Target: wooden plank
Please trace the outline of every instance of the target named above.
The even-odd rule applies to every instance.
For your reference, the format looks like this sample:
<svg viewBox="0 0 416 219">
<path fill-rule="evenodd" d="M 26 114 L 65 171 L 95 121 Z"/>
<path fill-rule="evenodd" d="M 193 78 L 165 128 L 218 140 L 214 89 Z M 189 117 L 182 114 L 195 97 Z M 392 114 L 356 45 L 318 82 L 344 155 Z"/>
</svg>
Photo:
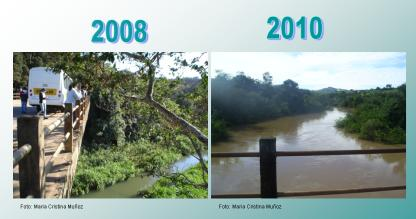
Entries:
<svg viewBox="0 0 416 219">
<path fill-rule="evenodd" d="M 279 197 L 291 197 L 314 196 L 328 195 L 345 194 L 363 193 L 374 192 L 391 191 L 398 190 L 405 190 L 406 186 L 404 185 L 402 186 L 388 186 L 380 187 L 364 188 L 342 189 L 332 190 L 310 191 L 287 192 L 278 192 L 277 195 Z M 261 194 L 222 194 L 218 195 L 213 195 L 210 197 L 215 198 L 261 198 Z"/>
<path fill-rule="evenodd" d="M 291 197 L 312 196 L 326 195 L 347 194 L 358 193 L 377 192 L 386 191 L 401 190 L 405 190 L 406 186 L 404 185 L 402 186 L 388 186 L 382 187 L 362 188 L 343 189 L 331 190 L 313 191 L 293 192 L 279 192 L 278 195 L 280 197 Z"/>
<path fill-rule="evenodd" d="M 211 155 L 212 158 L 216 158 L 239 157 L 260 157 L 260 153 L 258 152 L 212 152 Z"/>
<path fill-rule="evenodd" d="M 48 135 L 59 126 L 60 126 L 62 122 L 63 122 L 65 118 L 65 114 L 59 118 L 50 125 L 44 129 L 44 135 L 46 136 Z"/>
<path fill-rule="evenodd" d="M 85 112 L 85 119 L 81 123 L 80 130 L 74 132 L 73 141 L 73 151 L 70 153 L 62 153 L 54 160 L 52 170 L 47 176 L 47 179 L 49 179 L 46 184 L 46 198 L 69 198 L 71 193 L 74 178 L 76 171 L 78 159 L 81 149 L 82 141 L 88 117 L 87 116 L 90 108 L 86 107 Z M 67 133 L 65 137 L 69 134 Z"/>
<path fill-rule="evenodd" d="M 47 163 L 45 167 L 45 175 L 47 175 L 51 170 L 54 164 L 54 160 L 61 152 L 62 151 L 63 151 L 65 143 L 63 141 L 58 147 L 57 149 L 50 159 Z"/>
<path fill-rule="evenodd" d="M 76 100 L 77 109 L 74 112 L 74 116 L 76 119 L 73 125 L 73 126 L 75 130 L 78 130 L 80 126 L 80 111 L 81 109 L 80 100 Z"/>
<path fill-rule="evenodd" d="M 73 123 L 73 127 L 72 125 L 73 129 L 78 129 L 80 124 L 80 122 L 79 118 L 76 118 L 74 122 Z"/>
<path fill-rule="evenodd" d="M 84 115 L 85 120 L 80 121 L 80 130 L 76 132 L 72 132 L 72 135 L 64 130 L 65 128 L 61 126 L 59 132 L 59 136 L 63 134 L 65 141 L 71 140 L 73 147 L 71 152 L 66 152 L 60 153 L 61 151 L 62 145 L 67 142 L 55 141 L 54 144 L 49 144 L 49 151 L 54 154 L 48 155 L 50 158 L 48 163 L 43 170 L 50 169 L 51 171 L 48 175 L 44 170 L 43 174 L 46 176 L 46 180 L 43 181 L 44 185 L 43 189 L 44 193 L 43 197 L 48 198 L 65 198 L 70 196 L 73 180 L 76 170 L 78 158 L 82 141 L 83 133 L 84 133 L 87 121 L 89 109 L 89 105 L 86 101 Z M 73 118 L 71 113 L 66 112 L 64 115 L 65 119 L 71 117 L 67 123 L 72 125 Z M 14 197 L 19 197 L 17 192 L 14 191 Z M 58 133 L 58 132 L 53 132 L 52 136 Z M 19 191 L 19 186 L 14 186 Z M 59 145 L 57 150 L 55 145 Z M 15 169 L 18 169 L 17 165 Z"/>
<path fill-rule="evenodd" d="M 77 109 L 81 106 L 77 105 L 74 107 L 73 106 L 72 112 L 75 112 L 77 110 L 79 110 Z"/>
<path fill-rule="evenodd" d="M 306 151 L 278 151 L 274 154 L 279 157 L 286 156 L 317 156 L 338 155 L 348 155 L 369 154 L 375 154 L 396 153 L 406 153 L 406 149 L 404 148 L 387 148 L 383 149 L 368 149 L 346 150 L 328 150 Z"/>
<path fill-rule="evenodd" d="M 81 152 L 81 149 L 84 132 L 87 125 L 90 106 L 88 100 L 85 105 L 85 117 L 86 119 L 82 121 L 82 124 L 80 130 L 78 134 L 78 138 L 74 141 L 76 141 L 76 147 L 72 155 L 71 164 L 68 170 L 66 179 L 66 183 L 64 188 L 62 192 L 62 197 L 69 198 L 71 194 L 73 182 L 74 177 L 76 173 L 78 158 Z"/>
<path fill-rule="evenodd" d="M 29 152 L 30 154 L 31 149 L 32 149 L 31 145 L 27 144 L 25 144 L 18 149 L 13 152 L 13 167 L 15 167 L 23 157 L 25 157 Z"/>
<path fill-rule="evenodd" d="M 279 151 L 275 152 L 275 156 L 283 157 L 284 156 L 315 156 L 338 155 L 347 155 L 370 154 L 374 154 L 397 153 L 406 153 L 406 148 L 387 148 L 383 149 L 368 149 L 346 150 L 327 150 L 305 151 Z M 261 153 L 255 152 L 213 152 L 210 157 L 216 158 L 239 157 L 259 157 Z"/>
<path fill-rule="evenodd" d="M 80 120 L 84 120 L 84 114 L 85 108 L 84 101 L 85 103 L 84 98 L 82 98 L 80 104 L 80 108 L 79 112 L 80 110 L 79 116 Z"/>
<path fill-rule="evenodd" d="M 69 114 L 68 115 L 65 119 L 64 126 L 64 133 L 69 133 L 69 137 L 68 138 L 65 142 L 65 151 L 68 152 L 72 152 L 73 148 L 73 127 L 72 123 L 73 121 L 73 117 L 72 104 L 70 103 L 65 103 L 65 114 Z"/>
<path fill-rule="evenodd" d="M 259 194 L 221 194 L 217 195 L 211 195 L 211 198 L 261 198 L 261 195 Z"/>
<path fill-rule="evenodd" d="M 64 143 L 68 140 L 70 136 L 70 132 L 67 132 L 64 136 Z"/>
</svg>

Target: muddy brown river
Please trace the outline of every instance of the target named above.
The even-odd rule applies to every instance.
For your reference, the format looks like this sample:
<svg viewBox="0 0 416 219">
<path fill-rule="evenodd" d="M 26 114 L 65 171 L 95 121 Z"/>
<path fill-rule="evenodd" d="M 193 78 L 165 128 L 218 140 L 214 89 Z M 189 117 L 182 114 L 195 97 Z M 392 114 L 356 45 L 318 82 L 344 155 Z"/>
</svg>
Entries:
<svg viewBox="0 0 416 219">
<path fill-rule="evenodd" d="M 311 156 L 305 157 L 277 157 L 277 177 L 278 191 L 284 192 L 295 191 L 309 191 L 371 187 L 405 185 L 406 181 L 405 154 L 376 154 L 372 155 Z M 363 149 L 402 147 L 405 145 L 388 145 L 359 139 L 354 135 L 348 134 L 341 130 L 336 128 L 335 124 L 338 119 L 344 118 L 347 113 L 337 108 L 320 113 L 286 117 L 259 123 L 245 127 L 235 128 L 230 133 L 231 137 L 228 141 L 212 144 L 212 152 L 246 152 L 259 150 L 259 138 L 264 137 L 277 137 L 277 150 L 287 151 L 306 150 L 332 150 Z M 211 158 L 211 172 L 212 194 L 225 194 L 260 193 L 259 170 L 259 158 Z M 377 192 L 328 196 L 320 197 L 405 197 L 405 191 L 397 191 Z"/>
</svg>

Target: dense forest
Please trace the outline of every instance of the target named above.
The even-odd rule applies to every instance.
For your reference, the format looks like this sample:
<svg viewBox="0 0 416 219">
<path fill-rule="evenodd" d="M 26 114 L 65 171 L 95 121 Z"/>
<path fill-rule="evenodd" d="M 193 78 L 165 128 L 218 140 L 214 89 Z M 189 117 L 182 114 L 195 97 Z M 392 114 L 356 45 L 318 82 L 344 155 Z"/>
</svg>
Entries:
<svg viewBox="0 0 416 219">
<path fill-rule="evenodd" d="M 349 112 L 345 118 L 337 122 L 337 127 L 341 128 L 348 132 L 357 133 L 360 138 L 387 143 L 405 143 L 405 118 L 406 86 L 402 85 L 397 88 L 392 88 L 390 84 L 385 87 L 367 90 L 345 90 L 333 88 L 326 88 L 315 91 L 300 89 L 298 84 L 294 81 L 289 79 L 278 85 L 273 85 L 270 73 L 263 73 L 263 80 L 255 80 L 241 72 L 236 76 L 232 77 L 224 72 L 217 72 L 218 74 L 212 81 L 211 99 L 212 103 L 212 138 L 214 142 L 226 139 L 228 135 L 228 131 L 231 127 L 245 125 L 279 117 L 324 111 L 332 107 L 339 107 L 346 108 Z"/>
<path fill-rule="evenodd" d="M 344 129 L 349 132 L 358 134 L 360 138 L 375 141 L 396 144 L 404 144 L 406 141 L 406 85 L 403 84 L 397 88 L 392 88 L 389 84 L 384 88 L 378 88 L 370 90 L 361 91 L 339 92 L 331 96 L 336 98 L 335 105 L 352 109 L 343 120 L 337 121 L 337 126 Z"/>
<path fill-rule="evenodd" d="M 243 73 L 239 73 L 236 77 L 231 77 L 223 72 L 219 72 L 218 76 L 212 79 L 211 91 L 212 113 L 212 138 L 214 142 L 227 137 L 227 130 L 229 127 L 243 125 L 263 121 L 269 119 L 285 116 L 316 112 L 322 111 L 328 108 L 329 105 L 327 95 L 322 93 L 301 89 L 295 81 L 289 79 L 280 85 L 272 85 L 272 76 L 268 73 L 263 74 L 263 81 L 253 79 Z"/>
<path fill-rule="evenodd" d="M 207 150 L 207 88 L 208 84 L 207 71 L 207 61 L 203 59 L 204 53 L 190 58 L 183 53 L 14 53 L 14 88 L 27 85 L 28 71 L 31 67 L 40 66 L 47 66 L 57 71 L 64 70 L 74 81 L 88 88 L 91 99 L 91 105 L 89 119 L 83 141 L 82 149 L 71 195 L 81 195 L 93 190 L 99 190 L 133 176 L 144 175 L 159 176 L 161 183 L 157 182 L 145 195 L 137 197 L 149 197 L 156 198 L 163 193 L 163 198 L 176 197 L 202 198 L 207 196 L 207 165 L 203 157 Z M 184 173 L 172 173 L 168 171 L 172 164 L 185 156 L 194 156 L 199 159 L 199 164 Z M 133 63 L 139 68 L 134 72 L 116 69 L 116 64 L 124 62 Z M 188 69 L 199 73 L 200 77 L 196 78 L 182 78 L 178 72 L 184 69 Z M 164 59 L 172 60 L 167 72 L 161 72 L 162 68 L 160 62 Z M 162 192 L 171 189 L 170 193 Z M 167 181 L 171 183 L 162 184 Z"/>
</svg>

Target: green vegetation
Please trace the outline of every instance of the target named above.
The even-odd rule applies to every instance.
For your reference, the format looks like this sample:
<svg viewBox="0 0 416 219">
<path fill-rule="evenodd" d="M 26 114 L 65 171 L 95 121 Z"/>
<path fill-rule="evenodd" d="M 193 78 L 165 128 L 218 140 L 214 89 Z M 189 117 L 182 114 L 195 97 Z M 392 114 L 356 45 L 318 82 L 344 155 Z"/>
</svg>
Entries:
<svg viewBox="0 0 416 219">
<path fill-rule="evenodd" d="M 223 139 L 227 138 L 227 130 L 229 127 L 248 124 L 279 117 L 306 113 L 317 112 L 327 109 L 328 105 L 326 95 L 321 93 L 302 89 L 299 88 L 297 83 L 292 80 L 287 80 L 281 85 L 272 85 L 272 79 L 270 74 L 265 73 L 262 81 L 255 80 L 242 73 L 232 78 L 228 75 L 221 72 L 217 77 L 212 80 L 211 101 L 212 99 L 212 138 L 214 142 Z"/>
<path fill-rule="evenodd" d="M 97 149 L 82 152 L 79 159 L 78 169 L 72 190 L 72 194 L 77 196 L 85 194 L 92 190 L 101 190 L 106 187 L 140 174 L 149 175 L 162 175 L 168 172 L 170 165 L 182 156 L 173 148 L 168 148 L 153 144 L 145 140 L 144 140 L 133 143 L 129 143 L 120 147 L 111 147 L 107 148 L 97 147 Z"/>
<path fill-rule="evenodd" d="M 360 138 L 393 144 L 405 144 L 406 140 L 406 85 L 402 85 L 397 88 L 393 88 L 377 89 L 365 91 L 347 92 L 337 94 L 338 96 L 338 105 L 344 107 L 352 108 L 352 110 L 344 119 L 337 122 L 337 127 L 342 128 L 349 132 L 358 134 Z"/>
<path fill-rule="evenodd" d="M 205 188 L 205 183 L 208 179 L 207 175 L 202 176 L 200 169 L 200 164 L 192 167 L 181 173 L 174 174 L 168 177 L 164 177 L 158 180 L 149 190 L 139 193 L 139 197 L 154 198 L 207 198 L 208 194 L 207 190 Z"/>
<path fill-rule="evenodd" d="M 375 141 L 394 144 L 405 144 L 406 122 L 406 85 L 393 88 L 389 84 L 384 88 L 357 91 L 332 88 L 326 88 L 316 91 L 300 89 L 297 83 L 289 79 L 280 85 L 272 85 L 272 79 L 269 73 L 264 74 L 263 81 L 255 80 L 241 73 L 233 78 L 220 71 L 218 76 L 212 80 L 212 138 L 214 142 L 227 139 L 229 127 L 244 125 L 278 117 L 322 111 L 335 106 L 351 109 L 344 119 L 337 122 L 337 127 L 344 129 L 348 132 L 357 133 L 360 138 Z"/>
<path fill-rule="evenodd" d="M 27 85 L 28 72 L 31 67 L 45 66 L 57 71 L 63 70 L 76 82 L 87 88 L 91 102 L 89 118 L 84 136 L 82 150 L 72 191 L 74 195 L 81 195 L 93 190 L 98 190 L 138 174 L 160 176 L 168 175 L 169 166 L 183 156 L 194 155 L 204 164 L 203 155 L 207 149 L 208 117 L 207 113 L 208 105 L 207 89 L 208 83 L 206 54 L 202 53 L 190 55 L 186 53 L 165 53 L 161 52 L 149 53 L 87 53 L 14 53 L 14 88 Z M 193 71 L 199 77 L 191 78 L 181 77 L 182 71 Z M 128 64 L 135 67 L 135 71 L 116 68 L 119 65 Z M 200 174 L 208 172 L 206 165 L 200 165 L 198 170 Z M 203 189 L 207 190 L 207 183 Z"/>
</svg>

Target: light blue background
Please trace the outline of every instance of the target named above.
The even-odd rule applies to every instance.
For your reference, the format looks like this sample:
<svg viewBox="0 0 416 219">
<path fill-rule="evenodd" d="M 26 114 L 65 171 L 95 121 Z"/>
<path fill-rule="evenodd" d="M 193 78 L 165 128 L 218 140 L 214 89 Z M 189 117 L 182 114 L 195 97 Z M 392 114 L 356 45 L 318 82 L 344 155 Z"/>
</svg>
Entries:
<svg viewBox="0 0 416 219">
<path fill-rule="evenodd" d="M 190 1 L 125 1 L 80 1 L 76 0 L 63 2 L 48 0 L 39 1 L 2 1 L 0 8 L 0 18 L 2 22 L 2 30 L 0 34 L 0 72 L 2 76 L 0 102 L 4 104 L 0 108 L 0 113 L 4 118 L 0 124 L 0 137 L 1 141 L 0 154 L 0 213 L 0 218 L 121 218 L 217 218 L 221 217 L 234 218 L 412 218 L 416 199 L 415 188 L 415 144 L 416 80 L 414 72 L 416 66 L 415 13 L 416 4 L 411 1 L 368 1 L 361 0 L 339 1 L 328 0 L 244 1 L 230 0 Z M 306 51 L 329 51 L 333 52 L 350 51 L 407 52 L 407 194 L 405 199 L 288 199 L 266 200 L 147 200 L 125 199 L 97 200 L 12 200 L 12 158 L 12 104 L 11 100 L 12 80 L 12 55 L 14 51 L 187 51 Z M 93 30 L 90 26 L 93 19 L 128 19 L 132 20 L 143 19 L 149 23 L 149 41 L 145 44 L 91 44 Z M 297 37 L 291 41 L 267 41 L 266 36 L 270 26 L 265 23 L 269 16 L 290 16 L 295 19 L 301 16 L 319 16 L 323 19 L 325 27 L 324 38 L 320 41 L 311 40 L 303 41 Z M 283 210 L 276 211 L 266 210 L 218 210 L 218 203 L 277 203 L 283 205 Z M 85 210 L 34 210 L 28 211 L 19 209 L 21 203 L 84 203 Z"/>
</svg>

